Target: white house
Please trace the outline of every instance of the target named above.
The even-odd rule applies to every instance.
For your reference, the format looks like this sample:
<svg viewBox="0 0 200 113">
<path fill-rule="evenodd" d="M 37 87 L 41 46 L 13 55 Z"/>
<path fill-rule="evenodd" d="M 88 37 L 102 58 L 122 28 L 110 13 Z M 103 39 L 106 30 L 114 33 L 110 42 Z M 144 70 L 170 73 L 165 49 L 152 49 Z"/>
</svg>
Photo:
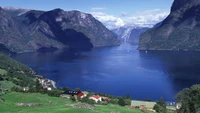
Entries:
<svg viewBox="0 0 200 113">
<path fill-rule="evenodd" d="M 86 96 L 90 93 L 86 91 L 82 91 L 83 95 L 83 97 L 88 97 Z"/>
<path fill-rule="evenodd" d="M 50 87 L 48 87 L 47 90 L 50 91 L 53 89 Z"/>
<path fill-rule="evenodd" d="M 176 105 L 176 109 L 179 110 L 181 108 L 182 104 L 181 103 L 177 103 Z"/>
<path fill-rule="evenodd" d="M 102 99 L 99 95 L 94 95 L 88 98 L 91 99 L 95 101 L 97 103 L 99 100 L 101 103 Z"/>
</svg>

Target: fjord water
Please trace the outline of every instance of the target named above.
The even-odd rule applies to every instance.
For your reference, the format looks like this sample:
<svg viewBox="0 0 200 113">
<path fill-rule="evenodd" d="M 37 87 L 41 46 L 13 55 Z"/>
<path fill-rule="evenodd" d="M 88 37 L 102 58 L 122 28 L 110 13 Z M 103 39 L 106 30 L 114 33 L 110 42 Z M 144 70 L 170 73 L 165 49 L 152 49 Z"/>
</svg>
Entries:
<svg viewBox="0 0 200 113">
<path fill-rule="evenodd" d="M 62 87 L 66 86 L 72 88 L 80 88 L 85 90 L 89 89 L 90 91 L 97 92 L 105 93 L 117 96 L 124 96 L 129 93 L 133 99 L 152 100 L 158 100 L 161 96 L 167 101 L 173 101 L 176 93 L 186 87 L 190 87 L 191 85 L 200 83 L 200 52 L 161 51 L 147 51 L 149 52 L 135 50 L 137 49 L 137 45 L 132 45 L 125 43 L 120 46 L 112 47 L 98 48 L 94 49 L 89 52 L 75 53 L 71 51 L 66 50 L 62 50 L 51 52 L 39 52 L 18 54 L 13 56 L 13 58 L 27 65 L 35 70 L 35 71 L 44 76 L 55 81 L 58 87 Z"/>
</svg>

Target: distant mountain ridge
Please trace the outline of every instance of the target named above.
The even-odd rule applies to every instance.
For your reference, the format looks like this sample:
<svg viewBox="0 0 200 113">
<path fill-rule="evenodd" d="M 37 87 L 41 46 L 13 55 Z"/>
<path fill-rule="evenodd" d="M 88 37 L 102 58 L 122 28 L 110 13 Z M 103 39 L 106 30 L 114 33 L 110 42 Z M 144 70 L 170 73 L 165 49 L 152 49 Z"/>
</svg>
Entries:
<svg viewBox="0 0 200 113">
<path fill-rule="evenodd" d="M 200 25 L 200 0 L 174 0 L 173 4 L 171 8 L 171 12 L 167 18 L 157 27 L 151 29 L 141 35 L 140 39 L 140 43 L 138 49 L 141 50 L 173 50 L 196 51 L 200 51 L 200 31 L 199 33 Z"/>
<path fill-rule="evenodd" d="M 65 11 L 61 9 L 56 9 L 49 11 L 44 11 L 34 10 L 19 8 L 0 8 L 0 45 L 5 46 L 9 50 L 13 52 L 29 52 L 36 51 L 40 49 L 59 49 L 64 48 L 85 49 L 89 49 L 95 47 L 113 46 L 121 44 L 120 42 L 115 34 L 111 31 L 106 28 L 102 23 L 95 19 L 92 15 L 77 11 Z"/>
<path fill-rule="evenodd" d="M 139 44 L 139 40 L 140 34 L 141 34 L 148 30 L 150 28 L 144 27 L 139 27 L 127 26 L 123 26 L 125 27 L 116 28 L 118 29 L 113 29 L 112 31 L 117 34 L 119 38 L 123 41 L 128 42 L 135 44 Z"/>
</svg>

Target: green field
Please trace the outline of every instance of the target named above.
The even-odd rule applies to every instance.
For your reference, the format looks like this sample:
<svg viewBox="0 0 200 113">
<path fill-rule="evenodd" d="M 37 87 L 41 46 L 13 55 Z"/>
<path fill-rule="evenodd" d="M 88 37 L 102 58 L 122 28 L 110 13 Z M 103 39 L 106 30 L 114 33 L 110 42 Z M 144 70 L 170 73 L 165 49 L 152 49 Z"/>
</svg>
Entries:
<svg viewBox="0 0 200 113">
<path fill-rule="evenodd" d="M 144 113 L 144 112 L 141 111 L 136 109 L 131 109 L 128 107 L 122 107 L 115 105 L 107 105 L 95 106 L 95 110 L 94 111 L 86 109 L 80 108 L 74 108 L 70 106 L 65 105 L 67 104 L 70 105 L 75 104 L 77 104 L 69 100 L 58 97 L 49 97 L 51 96 L 35 93 L 20 93 L 12 92 L 1 96 L 5 101 L 4 103 L 0 103 L 0 112 L 3 113 L 107 113 L 113 111 L 123 113 Z M 16 105 L 18 103 L 34 103 L 41 104 L 44 106 L 30 107 L 20 107 Z M 152 113 L 147 111 L 145 113 L 149 113 Z"/>
<path fill-rule="evenodd" d="M 6 70 L 0 69 L 0 75 L 6 74 L 8 72 Z"/>
</svg>

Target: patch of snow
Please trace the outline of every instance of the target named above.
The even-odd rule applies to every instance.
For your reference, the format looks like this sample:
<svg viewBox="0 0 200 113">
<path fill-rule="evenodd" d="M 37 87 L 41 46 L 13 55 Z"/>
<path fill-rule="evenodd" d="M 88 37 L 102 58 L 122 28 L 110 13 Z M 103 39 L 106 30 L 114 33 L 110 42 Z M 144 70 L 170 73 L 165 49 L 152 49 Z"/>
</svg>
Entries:
<svg viewBox="0 0 200 113">
<path fill-rule="evenodd" d="M 61 17 L 57 17 L 56 20 L 56 22 L 60 22 L 64 19 Z"/>
<path fill-rule="evenodd" d="M 20 10 L 29 11 L 33 9 L 20 8 L 13 7 L 9 6 L 3 6 L 2 8 L 5 10 Z"/>
<path fill-rule="evenodd" d="M 4 6 L 2 7 L 4 10 L 13 11 L 20 11 L 20 13 L 16 16 L 18 16 L 22 15 L 31 10 L 33 9 L 18 8 L 13 7 L 9 6 Z"/>
<path fill-rule="evenodd" d="M 83 13 L 81 13 L 81 18 L 84 19 L 85 19 L 87 15 Z"/>
<path fill-rule="evenodd" d="M 127 28 L 122 36 L 122 38 L 125 40 L 123 41 L 128 41 L 132 30 L 134 28 L 128 27 L 130 28 Z"/>
<path fill-rule="evenodd" d="M 25 13 L 29 11 L 25 11 L 23 12 L 18 14 L 18 16 L 25 14 Z"/>
</svg>

